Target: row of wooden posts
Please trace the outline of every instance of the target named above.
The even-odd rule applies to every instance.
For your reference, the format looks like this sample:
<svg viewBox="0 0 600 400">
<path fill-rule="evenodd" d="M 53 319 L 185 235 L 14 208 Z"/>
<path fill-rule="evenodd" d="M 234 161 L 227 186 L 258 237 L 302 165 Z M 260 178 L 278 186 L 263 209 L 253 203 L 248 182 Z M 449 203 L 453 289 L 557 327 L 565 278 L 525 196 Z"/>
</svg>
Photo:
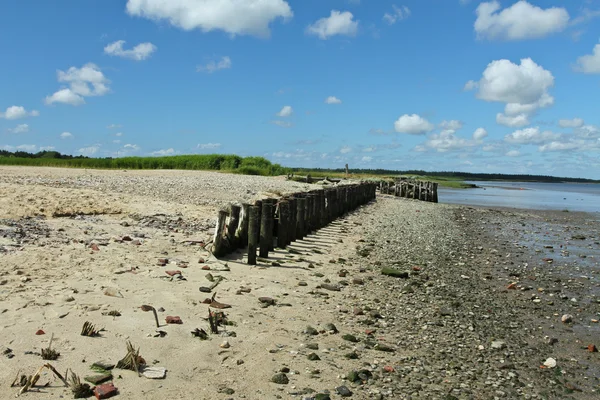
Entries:
<svg viewBox="0 0 600 400">
<path fill-rule="evenodd" d="M 408 198 L 437 203 L 438 201 L 438 183 L 434 182 L 413 180 L 400 178 L 392 182 L 390 181 L 380 181 L 379 185 L 380 193 L 383 194 L 391 194 L 398 197 Z"/>
<path fill-rule="evenodd" d="M 279 199 L 271 198 L 258 200 L 253 204 L 231 205 L 229 209 L 220 211 L 218 217 L 213 240 L 212 253 L 217 257 L 221 257 L 240 248 L 248 248 L 248 264 L 256 266 L 257 248 L 261 258 L 268 258 L 269 251 L 273 251 L 275 247 L 284 248 L 293 241 L 303 239 L 306 235 L 319 229 L 350 211 L 375 199 L 377 184 L 373 182 L 343 185 L 288 195 Z"/>
</svg>

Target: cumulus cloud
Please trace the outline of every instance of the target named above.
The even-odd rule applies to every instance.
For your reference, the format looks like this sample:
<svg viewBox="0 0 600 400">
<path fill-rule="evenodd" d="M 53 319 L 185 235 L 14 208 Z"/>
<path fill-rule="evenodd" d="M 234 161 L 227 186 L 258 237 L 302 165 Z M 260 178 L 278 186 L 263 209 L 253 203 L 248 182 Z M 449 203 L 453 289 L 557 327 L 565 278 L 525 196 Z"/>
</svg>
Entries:
<svg viewBox="0 0 600 400">
<path fill-rule="evenodd" d="M 24 107 L 20 106 L 9 106 L 5 112 L 0 112 L 0 118 L 4 118 L 8 120 L 12 120 L 17 119 L 28 117 L 35 117 L 39 116 L 39 112 L 37 110 L 27 111 Z"/>
<path fill-rule="evenodd" d="M 529 58 L 523 59 L 517 64 L 505 59 L 493 61 L 486 67 L 479 82 L 469 81 L 465 86 L 465 90 L 477 90 L 476 97 L 484 101 L 505 103 L 505 109 L 503 114 L 497 114 L 497 123 L 512 127 L 521 127 L 529 124 L 529 117 L 539 109 L 553 105 L 554 99 L 549 93 L 549 89 L 554 86 L 554 78 L 551 72 L 542 67 Z"/>
<path fill-rule="evenodd" d="M 19 124 L 14 128 L 10 128 L 7 130 L 11 133 L 19 134 L 20 133 L 25 133 L 29 132 L 29 125 L 27 124 Z"/>
<path fill-rule="evenodd" d="M 154 156 L 165 156 L 172 155 L 176 154 L 176 151 L 172 148 L 168 148 L 170 149 L 163 149 L 152 152 L 150 154 Z"/>
<path fill-rule="evenodd" d="M 549 142 L 560 138 L 560 135 L 549 131 L 542 131 L 537 127 L 532 127 L 519 130 L 517 130 L 512 133 L 505 136 L 504 139 L 506 142 L 516 144 L 539 144 Z"/>
<path fill-rule="evenodd" d="M 336 35 L 354 36 L 357 34 L 359 22 L 353 20 L 354 17 L 352 13 L 348 11 L 341 12 L 336 10 L 332 10 L 330 16 L 322 18 L 310 25 L 306 29 L 306 33 L 310 35 L 314 35 L 324 40 Z"/>
<path fill-rule="evenodd" d="M 136 144 L 126 144 L 123 146 L 124 150 L 131 151 L 137 151 L 141 148 Z"/>
<path fill-rule="evenodd" d="M 80 148 L 78 151 L 81 155 L 90 157 L 91 156 L 95 154 L 96 154 L 100 147 L 98 146 L 90 146 L 88 147 Z"/>
<path fill-rule="evenodd" d="M 390 14 L 386 12 L 382 19 L 390 25 L 392 25 L 399 21 L 409 17 L 412 14 L 409 8 L 405 6 L 399 7 L 395 5 L 392 5 L 393 10 Z"/>
<path fill-rule="evenodd" d="M 585 142 L 580 140 L 568 140 L 564 141 L 553 141 L 542 145 L 537 148 L 541 152 L 555 152 L 562 151 L 577 150 L 581 148 L 586 146 Z"/>
<path fill-rule="evenodd" d="M 46 104 L 63 103 L 77 106 L 85 103 L 84 97 L 93 96 L 101 96 L 107 94 L 110 90 L 108 86 L 110 82 L 104 75 L 98 66 L 92 63 L 88 63 L 81 68 L 71 67 L 66 72 L 61 70 L 57 71 L 58 81 L 70 84 L 68 88 L 63 88 L 59 90 L 45 99 Z"/>
<path fill-rule="evenodd" d="M 222 146 L 221 143 L 207 143 L 203 144 L 198 144 L 196 148 L 204 150 L 209 149 L 217 149 L 221 147 Z"/>
<path fill-rule="evenodd" d="M 511 150 L 504 154 L 507 156 L 510 157 L 516 157 L 520 155 L 520 152 L 517 150 Z"/>
<path fill-rule="evenodd" d="M 330 96 L 326 98 L 325 101 L 326 104 L 341 104 L 342 102 L 341 100 L 334 96 Z"/>
<path fill-rule="evenodd" d="M 219 70 L 226 69 L 230 69 L 232 65 L 231 59 L 227 56 L 223 56 L 220 60 L 213 60 L 204 65 L 198 65 L 196 68 L 197 72 L 213 73 Z"/>
<path fill-rule="evenodd" d="M 156 51 L 157 47 L 153 44 L 149 42 L 140 43 L 131 49 L 127 50 L 124 49 L 123 46 L 126 42 L 123 40 L 119 40 L 105 46 L 104 50 L 105 54 L 113 56 L 117 56 L 130 59 L 137 61 L 141 61 L 146 59 L 150 57 L 152 53 Z"/>
<path fill-rule="evenodd" d="M 129 15 L 146 18 L 157 21 L 166 21 L 172 25 L 187 31 L 198 29 L 204 32 L 209 32 L 215 30 L 220 30 L 233 35 L 251 35 L 261 37 L 268 37 L 270 33 L 269 25 L 275 20 L 280 18 L 286 20 L 293 16 L 293 12 L 286 0 L 205 0 L 201 1 L 193 0 L 128 0 L 126 10 Z"/>
<path fill-rule="evenodd" d="M 345 154 L 346 154 L 352 151 L 352 148 L 348 146 L 343 146 L 342 148 L 341 146 L 340 153 Z"/>
<path fill-rule="evenodd" d="M 577 72 L 581 72 L 587 74 L 600 74 L 600 43 L 595 45 L 593 49 L 592 54 L 582 56 L 578 58 L 576 64 L 574 68 Z"/>
<path fill-rule="evenodd" d="M 568 25 L 570 17 L 566 9 L 558 7 L 552 7 L 545 9 L 530 4 L 526 1 L 522 0 L 500 11 L 501 7 L 499 1 L 484 2 L 479 5 L 476 10 L 477 17 L 474 26 L 478 38 L 509 40 L 517 40 L 541 38 L 564 30 Z"/>
<path fill-rule="evenodd" d="M 283 107 L 276 115 L 280 117 L 288 117 L 292 115 L 293 113 L 293 109 L 291 106 L 287 105 Z"/>
<path fill-rule="evenodd" d="M 425 119 L 420 116 L 416 114 L 408 115 L 408 114 L 403 115 L 394 123 L 395 131 L 399 133 L 403 133 L 417 135 L 424 134 L 434 129 L 434 125 Z"/>
<path fill-rule="evenodd" d="M 365 162 L 368 163 L 372 161 L 372 157 L 368 156 L 364 156 L 361 158 L 361 162 Z"/>
<path fill-rule="evenodd" d="M 480 127 L 475 130 L 473 134 L 473 139 L 477 141 L 480 141 L 487 137 L 488 135 L 487 131 L 483 128 Z"/>
<path fill-rule="evenodd" d="M 572 119 L 561 119 L 558 121 L 558 125 L 563 128 L 579 128 L 583 126 L 584 124 L 584 120 L 579 118 L 576 118 Z"/>
<path fill-rule="evenodd" d="M 475 146 L 477 144 L 475 141 L 469 140 L 456 136 L 455 131 L 451 129 L 444 129 L 438 134 L 431 134 L 427 141 L 423 144 L 424 148 L 429 148 L 434 149 L 439 152 L 446 152 L 454 150 L 462 150 L 462 149 Z"/>
<path fill-rule="evenodd" d="M 450 121 L 443 120 L 439 125 L 439 127 L 443 129 L 458 130 L 462 128 L 464 124 L 462 121 L 456 120 L 448 120 Z"/>
<path fill-rule="evenodd" d="M 60 134 L 60 138 L 63 139 L 70 139 L 74 137 L 72 133 L 68 132 L 63 132 Z"/>
</svg>

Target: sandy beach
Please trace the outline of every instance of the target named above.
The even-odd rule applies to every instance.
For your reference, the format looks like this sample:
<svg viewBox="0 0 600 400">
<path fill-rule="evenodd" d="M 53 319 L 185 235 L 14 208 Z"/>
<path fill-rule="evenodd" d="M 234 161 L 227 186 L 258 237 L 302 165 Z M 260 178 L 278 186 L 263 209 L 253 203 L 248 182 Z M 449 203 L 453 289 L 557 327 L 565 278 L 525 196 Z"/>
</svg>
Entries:
<svg viewBox="0 0 600 400">
<path fill-rule="evenodd" d="M 63 374 L 68 368 L 82 378 L 99 374 L 90 368 L 96 362 L 115 364 L 125 356 L 128 340 L 139 350 L 148 367 L 165 367 L 165 379 L 149 379 L 130 370 L 112 369 L 113 382 L 123 399 L 342 399 L 481 399 L 508 398 L 595 399 L 600 393 L 600 358 L 594 347 L 600 345 L 600 221 L 597 215 L 546 211 L 499 210 L 428 203 L 385 195 L 269 257 L 254 266 L 247 265 L 242 250 L 217 261 L 197 243 L 211 240 L 218 210 L 230 204 L 309 189 L 314 186 L 274 178 L 191 171 L 108 171 L 0 166 L 0 384 L 3 388 L 0 398 L 13 398 L 21 388 L 9 386 L 19 374 L 31 375 L 46 361 Z M 70 390 L 49 371 L 44 371 L 36 387 L 20 396 L 27 399 L 73 398 Z M 219 326 L 219 334 L 210 334 L 206 299 L 216 293 L 216 300 L 231 307 L 222 310 L 230 324 Z M 40 355 L 53 336 L 52 348 L 61 353 L 56 360 L 44 361 Z M 91 338 L 80 334 L 86 320 L 102 330 Z M 381 267 L 393 267 L 406 272 L 400 279 L 381 274 Z M 157 308 L 160 327 L 156 327 L 152 313 L 140 310 L 142 304 Z M 198 290 L 223 277 L 211 294 Z M 191 335 L 198 328 L 209 333 L 207 341 Z M 182 324 L 166 324 L 167 317 L 180 317 Z"/>
</svg>

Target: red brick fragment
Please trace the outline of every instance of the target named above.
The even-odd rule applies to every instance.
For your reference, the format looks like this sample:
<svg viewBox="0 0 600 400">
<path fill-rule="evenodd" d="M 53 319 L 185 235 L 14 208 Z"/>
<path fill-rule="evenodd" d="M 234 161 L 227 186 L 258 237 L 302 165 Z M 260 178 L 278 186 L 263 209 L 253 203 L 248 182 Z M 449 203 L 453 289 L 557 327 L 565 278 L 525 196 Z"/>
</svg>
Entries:
<svg viewBox="0 0 600 400">
<path fill-rule="evenodd" d="M 203 264 L 201 263 L 205 263 L 205 259 L 203 258 L 199 258 L 199 259 L 198 263 Z"/>
<path fill-rule="evenodd" d="M 40 329 L 41 330 L 37 330 L 35 334 L 36 335 L 44 335 L 45 333 L 44 331 Z"/>
<path fill-rule="evenodd" d="M 593 344 L 589 344 L 587 348 L 589 352 L 598 352 L 598 350 L 596 346 Z"/>
<path fill-rule="evenodd" d="M 97 244 L 95 243 L 91 243 L 89 247 L 94 251 L 98 251 L 100 250 Z"/>
<path fill-rule="evenodd" d="M 206 265 L 205 265 L 200 268 L 203 270 L 209 270 L 211 269 L 210 266 Z"/>
<path fill-rule="evenodd" d="M 130 236 L 126 235 L 122 237 L 121 240 L 124 241 L 131 241 L 133 240 Z"/>
<path fill-rule="evenodd" d="M 507 286 L 507 289 L 512 290 L 516 290 L 517 283 L 513 283 L 515 282 L 512 283 Z"/>
<path fill-rule="evenodd" d="M 383 368 L 385 372 L 393 372 L 396 370 L 391 366 L 384 366 Z"/>
<path fill-rule="evenodd" d="M 169 324 L 181 324 L 183 323 L 179 316 L 167 316 L 166 319 L 166 323 Z"/>
<path fill-rule="evenodd" d="M 165 271 L 166 274 L 170 276 L 179 275 L 177 274 L 181 275 L 183 273 L 179 270 L 171 270 L 169 271 Z"/>
<path fill-rule="evenodd" d="M 93 391 L 95 396 L 98 400 L 105 399 L 112 397 L 118 394 L 118 389 L 111 383 L 107 383 L 105 384 L 99 385 L 95 387 Z"/>
</svg>

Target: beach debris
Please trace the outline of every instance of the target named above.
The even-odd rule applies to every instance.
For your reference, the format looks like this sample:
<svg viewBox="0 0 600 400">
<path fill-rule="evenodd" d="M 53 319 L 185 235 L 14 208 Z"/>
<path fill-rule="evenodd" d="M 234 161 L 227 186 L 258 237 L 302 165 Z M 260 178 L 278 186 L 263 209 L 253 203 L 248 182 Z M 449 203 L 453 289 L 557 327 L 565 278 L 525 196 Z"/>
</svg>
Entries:
<svg viewBox="0 0 600 400">
<path fill-rule="evenodd" d="M 6 356 L 9 359 L 13 358 L 14 356 L 12 349 L 11 349 L 7 347 L 1 347 L 0 349 L 2 354 Z"/>
<path fill-rule="evenodd" d="M 151 336 L 156 337 L 161 337 L 161 338 L 166 336 L 168 332 L 160 330 L 156 330 L 156 333 Z"/>
<path fill-rule="evenodd" d="M 41 356 L 43 360 L 56 360 L 60 355 L 60 353 L 53 349 L 51 347 L 53 339 L 53 333 L 50 339 L 48 347 L 41 350 Z"/>
<path fill-rule="evenodd" d="M 556 360 L 553 358 L 547 358 L 544 363 L 543 362 L 542 368 L 555 368 L 557 364 Z"/>
<path fill-rule="evenodd" d="M 118 389 L 111 383 L 107 383 L 97 386 L 93 389 L 93 392 L 97 399 L 99 400 L 103 399 L 107 399 L 114 396 L 118 394 Z"/>
<path fill-rule="evenodd" d="M 92 364 L 90 368 L 94 370 L 99 372 L 103 372 L 111 370 L 115 367 L 115 364 L 109 362 L 103 361 L 97 361 Z"/>
<path fill-rule="evenodd" d="M 598 351 L 597 347 L 593 344 L 589 344 L 587 347 L 587 349 L 588 351 L 593 353 L 598 352 Z"/>
<path fill-rule="evenodd" d="M 18 393 L 20 395 L 26 392 L 35 386 L 41 375 L 42 370 L 45 368 L 49 369 L 64 383 L 65 387 L 69 387 L 69 385 L 65 378 L 51 365 L 47 363 L 38 368 L 38 370 L 34 374 L 27 377 L 23 375 L 19 379 L 18 385 L 22 387 Z M 16 378 L 11 387 L 17 385 Z"/>
<path fill-rule="evenodd" d="M 91 383 L 94 385 L 98 385 L 113 379 L 112 373 L 108 372 L 107 372 L 99 374 L 88 376 L 84 378 L 85 380 L 86 381 Z"/>
<path fill-rule="evenodd" d="M 169 270 L 164 272 L 166 273 L 166 274 L 172 277 L 176 275 L 182 275 L 182 272 L 179 270 Z"/>
<path fill-rule="evenodd" d="M 407 279 L 409 278 L 409 273 L 405 271 L 401 271 L 394 268 L 387 267 L 383 267 L 385 268 L 382 268 L 381 273 L 384 275 L 398 278 Z"/>
<path fill-rule="evenodd" d="M 140 309 L 145 312 L 152 311 L 154 315 L 156 326 L 158 329 L 160 326 L 156 310 L 153 306 L 149 305 L 143 305 L 139 307 L 141 308 Z"/>
<path fill-rule="evenodd" d="M 130 370 L 134 371 L 139 373 L 140 366 L 147 364 L 143 357 L 140 356 L 139 352 L 139 348 L 135 349 L 131 342 L 129 340 L 126 344 L 127 348 L 127 354 L 117 363 L 116 368 Z"/>
<path fill-rule="evenodd" d="M 231 347 L 230 343 L 226 340 L 225 340 L 218 346 L 224 349 L 230 348 Z"/>
<path fill-rule="evenodd" d="M 207 305 L 208 303 L 209 307 L 221 309 L 231 308 L 232 306 L 227 304 L 221 303 L 215 300 L 216 296 L 216 291 L 211 298 L 207 298 L 202 302 Z"/>
<path fill-rule="evenodd" d="M 121 316 L 121 312 L 117 310 L 111 310 L 107 312 L 103 312 L 102 315 L 113 316 L 113 317 L 117 317 Z"/>
<path fill-rule="evenodd" d="M 196 328 L 195 330 L 191 331 L 192 336 L 200 338 L 200 340 L 207 340 L 208 338 L 208 333 L 202 329 L 200 328 Z"/>
<path fill-rule="evenodd" d="M 167 316 L 166 319 L 165 318 L 167 324 L 181 324 L 183 323 L 180 317 L 178 316 Z"/>
<path fill-rule="evenodd" d="M 117 289 L 113 288 L 106 288 L 104 292 L 104 295 L 112 297 L 119 297 L 123 298 L 123 296 Z"/>
<path fill-rule="evenodd" d="M 42 330 L 40 329 L 36 331 L 35 334 L 36 335 L 43 335 L 46 333 Z"/>
<path fill-rule="evenodd" d="M 93 337 L 101 335 L 99 333 L 102 329 L 97 330 L 95 326 L 87 320 L 83 325 L 80 335 L 83 336 Z"/>
<path fill-rule="evenodd" d="M 151 367 L 145 367 L 142 371 L 142 375 L 147 378 L 150 379 L 164 379 L 166 376 L 167 369 L 164 367 L 159 367 L 153 366 Z"/>
<path fill-rule="evenodd" d="M 259 297 L 258 299 L 262 306 L 265 307 L 271 306 L 276 304 L 276 300 L 272 298 L 268 297 Z"/>
<path fill-rule="evenodd" d="M 207 293 L 213 292 L 212 291 L 222 280 L 226 279 L 224 277 L 220 276 L 214 276 L 210 273 L 209 273 L 204 277 L 208 280 L 213 283 L 210 286 L 206 287 L 201 287 L 198 289 L 202 292 Z"/>
<path fill-rule="evenodd" d="M 72 371 L 69 380 L 69 385 L 75 399 L 83 398 L 87 398 L 93 395 L 93 392 L 89 384 L 81 382 L 80 378 Z"/>
<path fill-rule="evenodd" d="M 568 323 L 572 322 L 573 318 L 573 315 L 569 314 L 565 314 L 561 317 L 561 321 L 564 323 Z"/>
<path fill-rule="evenodd" d="M 491 342 L 491 346 L 489 346 L 493 349 L 500 350 L 506 348 L 506 344 L 504 341 L 500 340 L 495 340 Z"/>
<path fill-rule="evenodd" d="M 209 323 L 210 327 L 211 333 L 216 334 L 218 334 L 218 326 L 219 326 L 217 318 L 216 313 L 214 313 L 209 310 L 208 313 L 209 313 L 208 318 Z"/>
<path fill-rule="evenodd" d="M 157 265 L 160 266 L 164 266 L 168 264 L 169 263 L 169 259 L 165 258 L 159 258 L 157 262 Z"/>
</svg>

